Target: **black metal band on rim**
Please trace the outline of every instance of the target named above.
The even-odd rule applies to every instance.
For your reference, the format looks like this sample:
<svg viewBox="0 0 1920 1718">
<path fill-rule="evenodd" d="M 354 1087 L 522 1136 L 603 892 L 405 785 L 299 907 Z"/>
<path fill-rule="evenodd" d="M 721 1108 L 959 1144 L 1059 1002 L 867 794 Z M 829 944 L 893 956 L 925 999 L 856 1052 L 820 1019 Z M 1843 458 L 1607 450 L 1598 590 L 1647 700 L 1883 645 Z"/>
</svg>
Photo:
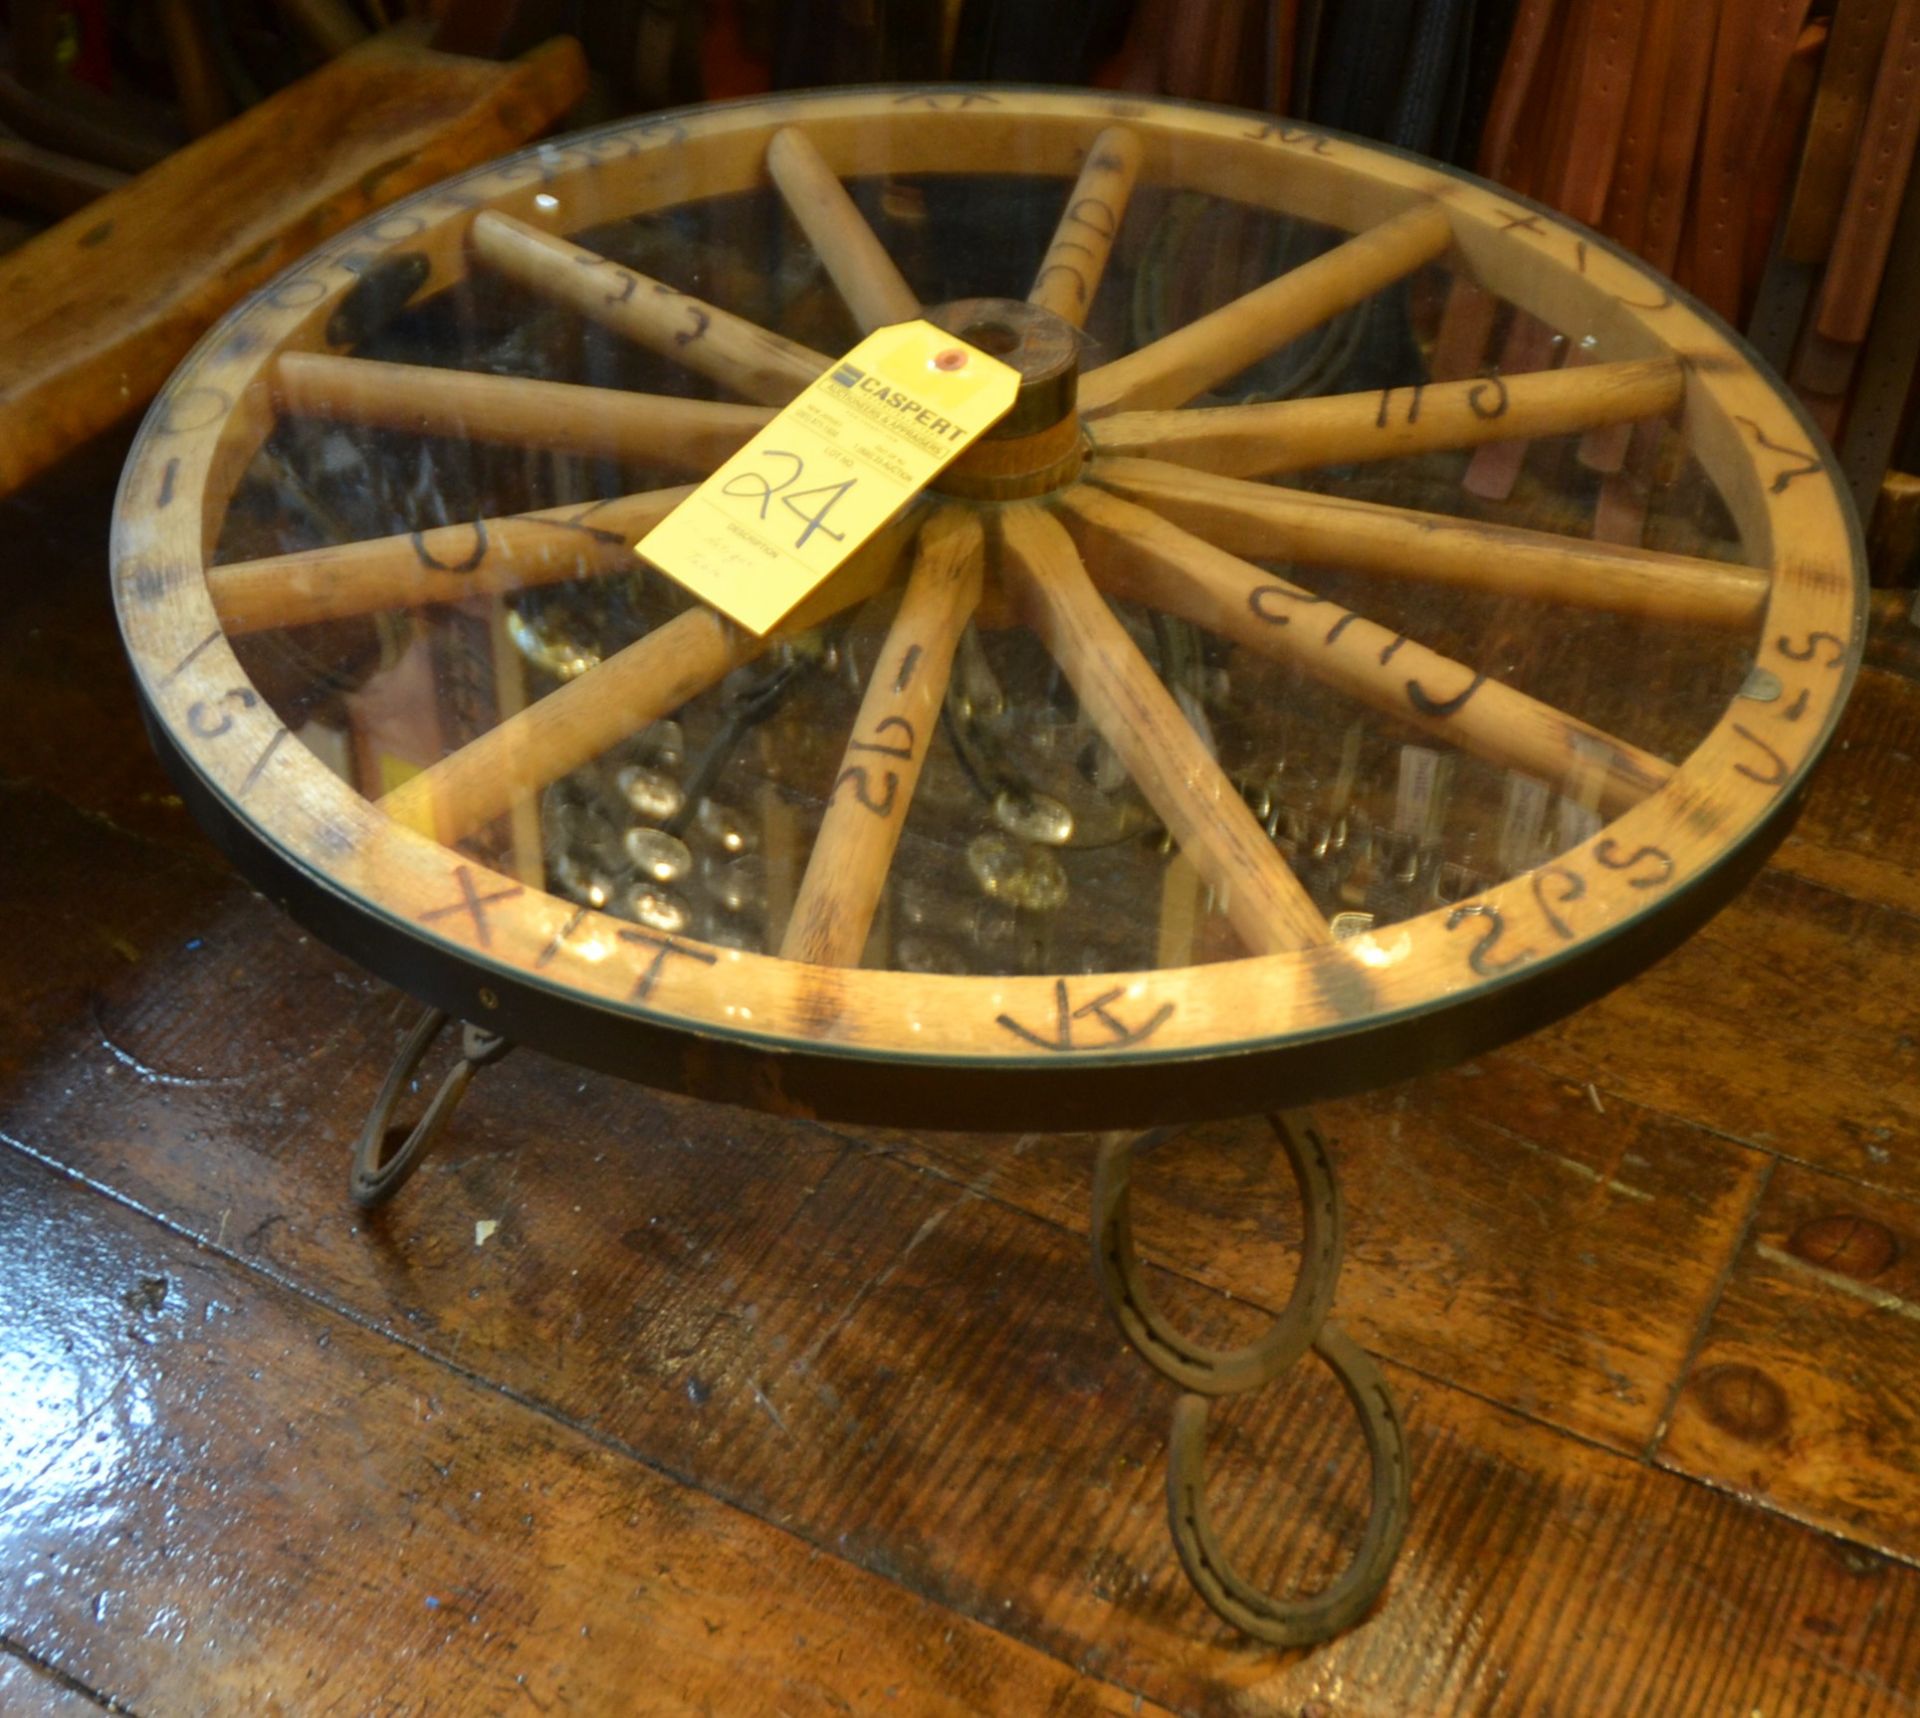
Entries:
<svg viewBox="0 0 1920 1718">
<path fill-rule="evenodd" d="M 544 149 L 381 218 L 375 239 L 408 222 L 410 247 L 436 245 L 426 295 L 468 273 L 459 228 L 479 206 L 538 225 L 534 186 L 563 185 L 567 207 L 626 216 L 682 204 L 687 196 L 655 182 L 654 148 L 707 150 L 719 194 L 755 180 L 761 129 L 806 122 L 830 167 L 857 171 L 877 124 L 917 170 L 940 175 L 975 153 L 1051 179 L 1078 163 L 1099 122 L 1139 124 L 1151 180 L 1166 180 L 1306 219 L 1371 230 L 1424 202 L 1446 210 L 1462 267 L 1491 291 L 1566 324 L 1592 325 L 1609 352 L 1667 351 L 1685 363 L 1700 458 L 1754 560 L 1776 574 L 1758 650 L 1777 676 L 1801 674 L 1774 709 L 1737 703 L 1664 789 L 1554 873 L 1496 884 L 1488 904 L 1408 917 L 1405 947 L 1391 917 L 1374 946 L 1326 959 L 1283 954 L 1241 975 L 1236 961 L 1111 972 L 1100 983 L 1139 987 L 1140 1015 L 1106 1022 L 1072 973 L 862 974 L 678 944 L 662 971 L 647 948 L 591 963 L 552 949 L 557 903 L 534 883 L 472 931 L 435 905 L 473 855 L 427 852 L 376 820 L 275 717 L 218 631 L 203 538 L 274 415 L 266 370 L 275 346 L 318 339 L 329 299 L 356 289 L 365 259 L 352 238 L 317 255 L 197 353 L 134 447 L 116 526 L 116 598 L 147 701 L 200 778 L 191 794 L 229 851 L 261 842 L 241 863 L 332 941 L 425 1000 L 561 1055 L 673 1088 L 792 1114 L 929 1126 L 1124 1126 L 1268 1109 L 1277 1093 L 1309 1102 L 1470 1055 L 1576 1007 L 1674 946 L 1756 867 L 1829 730 L 1857 648 L 1859 551 L 1849 521 L 1833 517 L 1831 464 L 1793 406 L 1751 375 L 1737 340 L 1606 246 L 1487 186 L 1316 132 L 1288 136 L 1195 108 L 1001 92 L 948 115 L 917 91 L 703 111 Z M 1633 852 L 1661 855 L 1662 881 L 1616 875 Z M 1585 871 L 1584 923 L 1563 905 L 1568 863 Z M 228 417 L 204 426 L 200 407 L 223 398 Z M 1810 664 L 1810 640 L 1833 643 Z M 595 937 L 623 934 L 593 918 Z"/>
<path fill-rule="evenodd" d="M 261 833 L 229 798 L 210 785 L 145 698 L 141 710 L 155 750 L 197 821 L 247 880 L 321 939 L 413 997 L 564 1060 L 694 1097 L 824 1120 L 952 1130 L 1066 1130 L 1185 1123 L 1266 1112 L 1278 1090 L 1309 1104 L 1376 1088 L 1386 1067 L 1396 1080 L 1447 1067 L 1540 1029 L 1600 997 L 1683 943 L 1746 886 L 1792 827 L 1801 796 L 1778 801 L 1760 828 L 1662 905 L 1559 965 L 1521 968 L 1507 980 L 1364 1027 L 1201 1054 L 947 1060 L 897 1057 L 827 1044 L 803 1051 L 742 1035 L 696 1033 L 682 1022 L 607 1006 L 397 924 L 302 865 Z"/>
</svg>

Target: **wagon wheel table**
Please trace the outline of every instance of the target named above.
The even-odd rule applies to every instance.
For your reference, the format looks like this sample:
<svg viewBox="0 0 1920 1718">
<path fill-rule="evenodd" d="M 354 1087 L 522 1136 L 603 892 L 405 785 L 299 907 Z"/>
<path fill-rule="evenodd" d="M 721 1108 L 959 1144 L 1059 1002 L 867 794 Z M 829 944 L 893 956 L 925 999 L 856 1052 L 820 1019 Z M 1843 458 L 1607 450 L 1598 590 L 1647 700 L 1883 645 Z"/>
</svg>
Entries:
<svg viewBox="0 0 1920 1718">
<path fill-rule="evenodd" d="M 395 206 L 306 260 L 215 329 L 153 407 L 124 474 L 113 544 L 118 609 L 154 738 L 195 810 L 242 869 L 312 928 L 428 1004 L 369 1122 L 354 1174 L 363 1203 L 392 1191 L 478 1064 L 515 1042 L 680 1091 L 790 1113 L 909 1126 L 1116 1129 L 1100 1146 L 1092 1228 L 1098 1280 L 1128 1341 L 1181 1390 L 1170 1441 L 1169 1512 L 1182 1563 L 1209 1604 L 1250 1635 L 1299 1644 L 1351 1624 L 1379 1592 L 1405 1531 L 1409 1469 L 1382 1377 L 1330 1320 L 1342 1221 L 1332 1165 L 1300 1106 L 1458 1060 L 1578 1007 L 1677 944 L 1745 882 L 1783 832 L 1848 689 L 1861 645 L 1861 548 L 1826 449 L 1795 406 L 1721 325 L 1605 241 L 1485 184 L 1355 141 L 1231 112 L 1097 96 L 940 86 L 766 100 L 647 119 L 540 146 Z M 765 637 L 732 623 L 638 558 L 634 544 L 867 331 L 921 318 L 1020 373 L 1015 406 Z M 1144 1128 L 1274 1110 L 1305 1213 L 1297 1285 L 1266 1336 L 1232 1352 L 1190 1341 L 1152 1301 L 1134 1250 L 1127 1187 Z M 1234 1571 L 1208 1518 L 1202 1457 L 1209 1401 L 1266 1384 L 1312 1349 L 1346 1390 L 1372 1456 L 1371 1516 L 1348 1569 L 1318 1595 L 1271 1596 Z M 832 533 L 834 496 L 788 451 L 724 492 L 745 512 Z M 455 1072 L 397 1152 L 387 1125 L 428 1043 L 450 1017 L 466 1024 Z M 1492 349 L 1532 355 L 1524 374 L 1481 367 Z"/>
</svg>

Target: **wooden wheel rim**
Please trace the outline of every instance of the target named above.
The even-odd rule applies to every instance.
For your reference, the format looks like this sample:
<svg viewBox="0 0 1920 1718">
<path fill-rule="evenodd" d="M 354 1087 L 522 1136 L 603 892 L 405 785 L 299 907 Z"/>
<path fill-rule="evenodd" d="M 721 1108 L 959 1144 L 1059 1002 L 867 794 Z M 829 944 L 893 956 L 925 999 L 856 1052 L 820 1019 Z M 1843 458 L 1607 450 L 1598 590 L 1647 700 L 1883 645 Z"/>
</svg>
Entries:
<svg viewBox="0 0 1920 1718">
<path fill-rule="evenodd" d="M 150 409 L 123 477 L 112 540 L 117 609 L 157 744 L 234 858 L 325 934 L 426 999 L 514 1038 L 680 1089 L 781 1109 L 955 1125 L 1063 1120 L 1089 1126 L 1225 1112 L 1313 1099 L 1442 1063 L 1534 1026 L 1604 990 L 1688 934 L 1764 859 L 1835 722 L 1861 654 L 1864 575 L 1858 530 L 1820 437 L 1745 348 L 1707 313 L 1604 242 L 1505 192 L 1369 144 L 1225 111 L 1109 97 L 940 87 L 773 99 L 657 117 L 542 145 L 397 204 L 326 247 L 242 306 L 205 339 Z M 960 977 L 820 967 L 643 932 L 517 883 L 394 823 L 295 742 L 242 671 L 217 619 L 205 572 L 229 498 L 274 420 L 272 362 L 283 348 L 327 350 L 327 320 L 380 252 L 403 247 L 428 261 L 416 300 L 460 277 L 468 227 L 482 208 L 562 231 L 763 184 L 768 141 L 782 126 L 802 129 L 837 173 L 942 174 L 964 161 L 1070 181 L 1099 130 L 1119 121 L 1141 138 L 1144 180 L 1159 179 L 1354 230 L 1431 201 L 1446 212 L 1456 252 L 1481 283 L 1553 324 L 1586 328 L 1601 359 L 1674 354 L 1686 369 L 1681 429 L 1733 515 L 1748 561 L 1771 570 L 1751 682 L 1665 785 L 1545 867 L 1357 941 L 1188 967 L 1086 976 Z"/>
</svg>

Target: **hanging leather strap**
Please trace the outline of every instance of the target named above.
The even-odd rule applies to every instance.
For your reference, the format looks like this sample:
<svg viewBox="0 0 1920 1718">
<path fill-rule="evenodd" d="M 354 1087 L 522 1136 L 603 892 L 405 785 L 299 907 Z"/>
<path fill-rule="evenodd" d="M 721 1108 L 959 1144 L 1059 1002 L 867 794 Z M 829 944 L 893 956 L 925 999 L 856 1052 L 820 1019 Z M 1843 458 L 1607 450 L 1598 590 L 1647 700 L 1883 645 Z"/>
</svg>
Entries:
<svg viewBox="0 0 1920 1718">
<path fill-rule="evenodd" d="M 1780 253 L 1787 262 L 1809 264 L 1825 261 L 1834 238 L 1896 0 L 1837 0 L 1804 150 L 1781 239 Z"/>
<path fill-rule="evenodd" d="M 1546 51 L 1559 0 L 1522 0 L 1483 133 L 1480 154 L 1480 171 L 1486 177 L 1518 188 L 1513 174 L 1520 164 L 1514 159 L 1515 143 L 1520 134 L 1522 116 L 1544 65 L 1550 65 Z"/>
<path fill-rule="evenodd" d="M 1740 323 L 1743 307 L 1747 225 L 1756 151 L 1775 112 L 1782 81 L 1805 21 L 1809 0 L 1757 0 L 1756 4 L 1729 4 L 1722 12 L 1715 41 L 1695 203 L 1689 287 L 1730 322 Z"/>
<path fill-rule="evenodd" d="M 1920 0 L 1897 0 L 1878 74 L 1865 118 L 1859 154 L 1835 234 L 1830 261 L 1816 307 L 1815 324 L 1819 335 L 1837 343 L 1857 345 L 1866 338 L 1920 130 Z"/>
<path fill-rule="evenodd" d="M 1642 23 L 1649 0 L 1576 0 L 1565 20 L 1566 31 L 1549 101 L 1550 125 L 1544 199 L 1588 225 L 1597 225 L 1603 217 L 1632 98 Z M 1512 492 L 1529 444 L 1517 441 L 1486 445 L 1473 456 L 1464 483 L 1468 491 L 1485 499 L 1502 499 Z M 1556 354 L 1552 331 L 1530 317 L 1519 316 L 1501 353 L 1500 370 L 1510 374 L 1552 366 Z"/>
<path fill-rule="evenodd" d="M 1645 13 L 1640 48 L 1616 154 L 1613 180 L 1600 226 L 1623 244 L 1637 250 L 1644 232 L 1666 106 L 1668 72 L 1672 64 L 1679 30 L 1681 0 L 1649 0 Z"/>
<path fill-rule="evenodd" d="M 1870 524 L 1904 414 L 1910 411 L 1916 372 L 1920 367 L 1920 174 L 1909 173 L 1900 216 L 1893 235 L 1887 273 L 1894 286 L 1881 292 L 1861 358 L 1858 381 L 1849 409 L 1841 461 L 1863 523 Z"/>
<path fill-rule="evenodd" d="M 1585 9 L 1580 41 L 1571 69 L 1572 85 L 1563 92 L 1564 109 L 1575 115 L 1566 154 L 1551 201 L 1565 213 L 1588 226 L 1599 227 L 1604 215 L 1632 101 L 1643 20 L 1650 0 L 1594 0 Z"/>
<path fill-rule="evenodd" d="M 1632 247 L 1663 273 L 1673 274 L 1678 264 L 1706 103 L 1710 64 L 1722 0 L 1675 0 L 1675 36 L 1662 87 L 1652 166 L 1639 241 Z"/>
<path fill-rule="evenodd" d="M 1754 155 L 1743 278 L 1750 283 L 1760 278 L 1795 179 L 1795 170 L 1816 96 L 1819 72 L 1830 34 L 1828 21 L 1817 19 L 1804 27 L 1782 77 L 1772 117 L 1762 130 Z"/>
<path fill-rule="evenodd" d="M 1686 185 L 1693 172 L 1693 151 L 1705 98 L 1705 53 L 1692 56 L 1701 62 L 1697 90 L 1673 90 L 1674 61 L 1685 53 L 1684 42 L 1712 43 L 1715 0 L 1707 0 L 1708 17 L 1702 22 L 1694 0 L 1648 0 L 1629 99 L 1601 229 L 1630 250 L 1646 252 L 1658 190 L 1672 197 L 1672 182 L 1678 178 L 1677 211 L 1660 233 L 1669 251 L 1659 267 L 1672 270 L 1672 252 L 1680 240 L 1679 214 L 1686 206 Z M 1580 464 L 1612 477 L 1626 462 L 1634 434 L 1633 424 L 1616 424 L 1580 437 Z M 1604 485 L 1594 528 L 1596 536 L 1627 529 L 1638 540 L 1636 513 Z"/>
</svg>

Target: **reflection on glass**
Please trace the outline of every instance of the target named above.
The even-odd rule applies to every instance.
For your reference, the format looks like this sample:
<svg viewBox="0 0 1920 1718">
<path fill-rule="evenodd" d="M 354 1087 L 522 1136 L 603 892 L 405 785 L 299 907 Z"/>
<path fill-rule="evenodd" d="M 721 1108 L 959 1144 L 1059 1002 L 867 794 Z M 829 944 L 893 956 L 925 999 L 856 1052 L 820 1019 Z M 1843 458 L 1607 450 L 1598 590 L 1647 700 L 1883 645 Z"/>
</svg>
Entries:
<svg viewBox="0 0 1920 1718">
<path fill-rule="evenodd" d="M 980 612 L 965 628 L 866 945 L 866 962 L 926 973 L 1100 971 L 1213 961 L 1244 953 L 1224 887 L 1182 864 L 1162 817 L 1001 586 L 991 510 Z M 837 792 L 883 793 L 883 771 L 848 787 L 848 741 L 901 599 L 899 578 L 877 596 L 765 650 L 588 763 L 530 791 L 513 813 L 457 837 L 464 852 L 564 898 L 656 930 L 759 951 L 779 949 L 825 808 Z M 1614 811 L 1597 757 L 1552 778 L 1486 761 L 1285 662 L 1143 601 L 1114 602 L 1126 636 L 1337 940 L 1378 948 L 1394 923 L 1461 902 L 1591 836 Z M 244 663 L 287 724 L 364 793 L 375 798 L 616 656 L 687 609 L 685 594 L 594 534 L 585 514 L 548 529 L 578 538 L 577 561 L 547 553 L 535 588 L 250 632 L 236 642 Z M 545 447 L 439 405 L 433 434 L 291 413 L 279 422 L 239 489 L 216 555 L 225 563 L 450 527 L 475 568 L 508 539 L 469 522 L 647 493 L 709 470 L 741 425 L 678 417 L 641 458 L 575 424 Z M 1742 684 L 1753 659 L 1752 625 L 1711 625 L 1336 566 L 1305 557 L 1259 561 L 1272 574 L 1670 763 L 1683 758 Z M 592 384 L 632 415 L 703 412 L 732 394 L 497 272 L 481 270 L 367 333 L 356 356 L 479 375 Z M 1085 368 L 1140 348 L 1335 245 L 1344 234 L 1221 200 L 1141 185 L 1086 320 Z M 858 333 L 814 252 L 768 192 L 710 200 L 575 235 L 576 241 L 824 352 L 846 349 Z M 1369 462 L 1239 445 L 1232 456 L 1280 497 L 1330 496 L 1542 530 L 1585 545 L 1606 474 L 1577 434 L 1537 440 L 1511 495 L 1489 500 L 1464 445 Z M 1059 184 L 983 177 L 856 186 L 878 236 L 924 302 L 1025 293 L 1059 211 Z M 1380 422 L 1418 407 L 1407 387 L 1424 379 L 1453 280 L 1445 261 L 1406 274 L 1201 395 L 1195 409 L 1375 390 Z M 1715 561 L 1739 558 L 1725 509 L 1677 438 L 1656 431 L 1640 463 L 1647 546 Z M 1431 705 L 1473 694 L 1435 681 L 1416 690 Z M 1506 398 L 1506 378 L 1490 377 L 1474 411 Z M 1558 332 L 1551 358 L 1589 335 Z M 1371 671 L 1393 685 L 1392 647 Z"/>
</svg>

